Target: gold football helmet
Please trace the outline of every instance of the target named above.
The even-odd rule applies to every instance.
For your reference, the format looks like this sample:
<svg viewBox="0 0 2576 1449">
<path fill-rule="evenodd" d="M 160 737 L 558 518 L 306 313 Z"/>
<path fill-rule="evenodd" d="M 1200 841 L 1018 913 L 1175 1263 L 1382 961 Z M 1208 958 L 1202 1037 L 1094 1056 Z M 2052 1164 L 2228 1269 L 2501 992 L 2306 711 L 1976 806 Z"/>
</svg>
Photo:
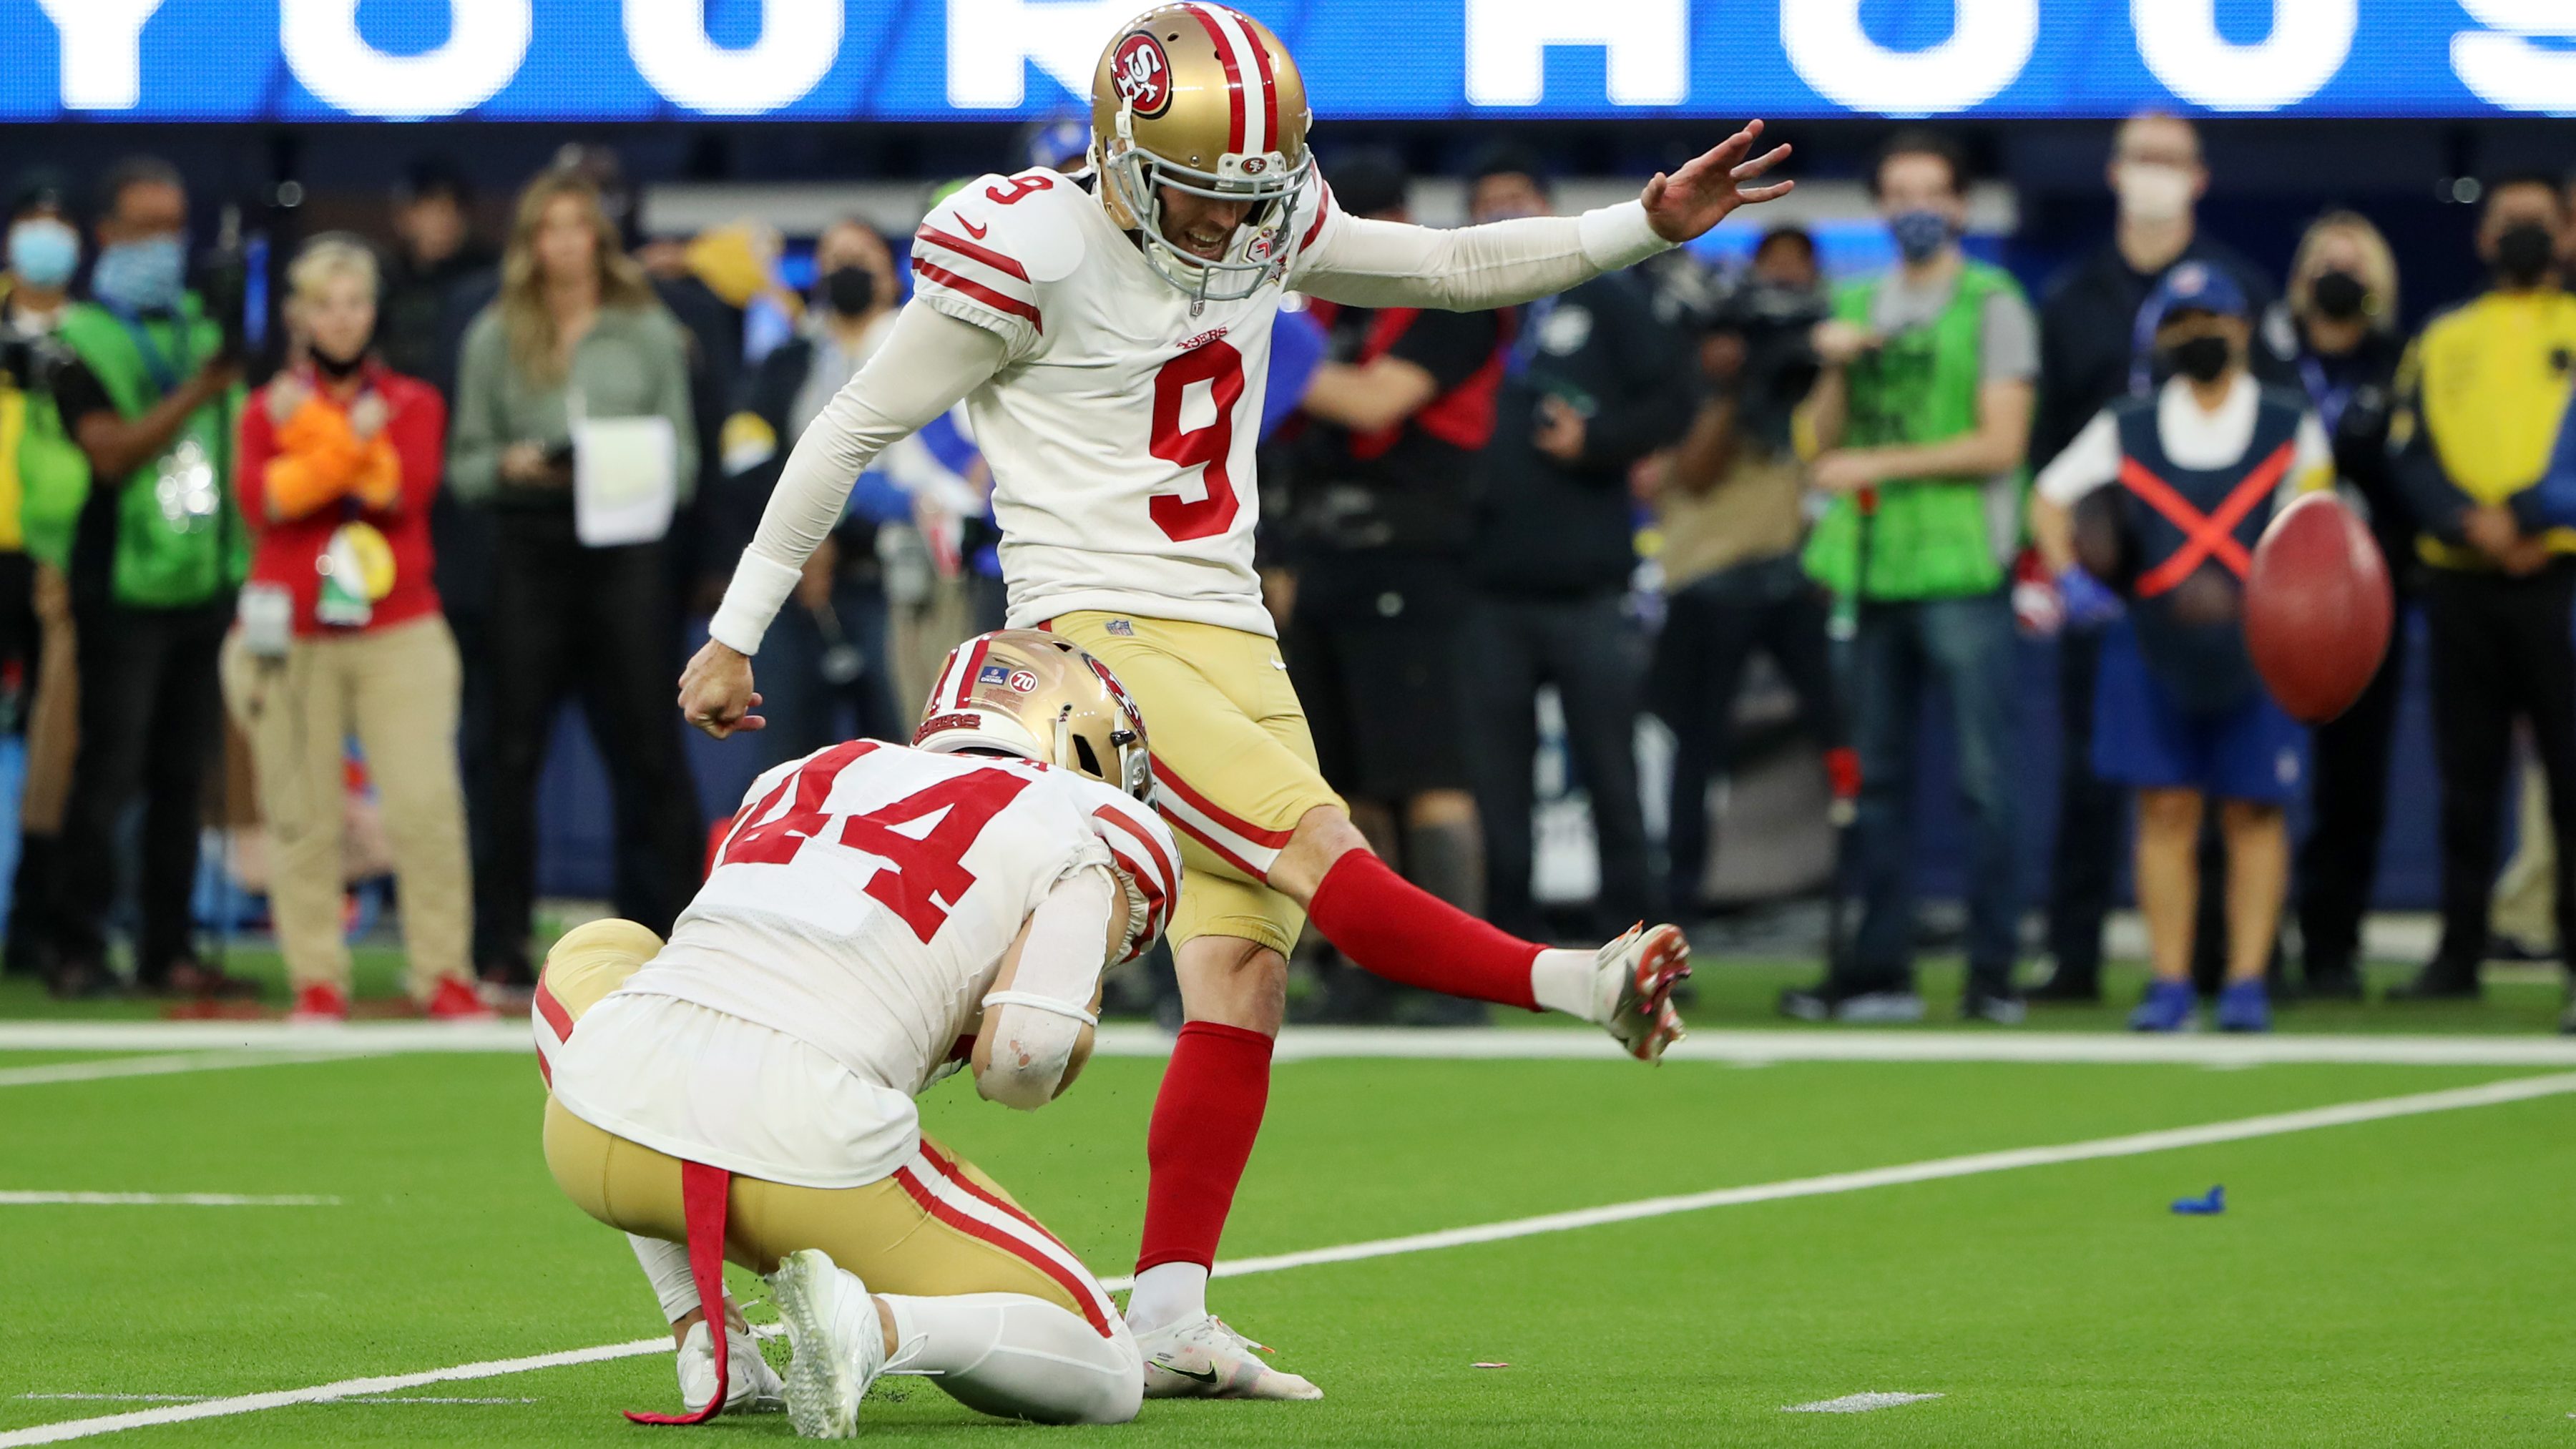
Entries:
<svg viewBox="0 0 2576 1449">
<path fill-rule="evenodd" d="M 1039 761 L 1094 779 L 1150 804 L 1153 791 L 1150 753 L 1141 714 L 1107 665 L 1067 639 L 1037 629 L 1004 629 L 968 639 L 948 655 L 911 744 L 935 753 L 990 752 Z"/>
<path fill-rule="evenodd" d="M 1292 241 L 1290 208 L 1312 165 L 1306 142 L 1311 119 L 1301 75 L 1282 43 L 1263 24 L 1224 5 L 1188 0 L 1151 9 L 1120 28 L 1101 55 L 1093 83 L 1092 158 L 1100 199 L 1117 225 L 1141 233 L 1145 257 L 1160 275 L 1196 300 L 1242 300 L 1277 275 Z M 1203 259 L 1173 244 L 1163 235 L 1161 189 L 1166 186 L 1205 197 L 1251 203 L 1222 260 Z"/>
</svg>

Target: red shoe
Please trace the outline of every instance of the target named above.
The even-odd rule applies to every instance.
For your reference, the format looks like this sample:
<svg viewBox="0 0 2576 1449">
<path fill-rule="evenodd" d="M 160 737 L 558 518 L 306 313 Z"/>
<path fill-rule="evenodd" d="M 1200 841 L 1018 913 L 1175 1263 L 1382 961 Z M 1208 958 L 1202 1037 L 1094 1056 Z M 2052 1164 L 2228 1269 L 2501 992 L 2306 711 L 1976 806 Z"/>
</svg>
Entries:
<svg viewBox="0 0 2576 1449">
<path fill-rule="evenodd" d="M 336 987 L 326 984 L 313 984 L 300 989 L 288 1018 L 291 1024 L 308 1025 L 345 1023 L 349 1017 L 350 1008 L 347 996 Z"/>
<path fill-rule="evenodd" d="M 454 1022 L 489 1022 L 498 1020 L 498 1014 L 479 996 L 471 983 L 461 978 L 449 978 L 442 981 L 425 1009 L 425 1015 L 432 1020 Z"/>
</svg>

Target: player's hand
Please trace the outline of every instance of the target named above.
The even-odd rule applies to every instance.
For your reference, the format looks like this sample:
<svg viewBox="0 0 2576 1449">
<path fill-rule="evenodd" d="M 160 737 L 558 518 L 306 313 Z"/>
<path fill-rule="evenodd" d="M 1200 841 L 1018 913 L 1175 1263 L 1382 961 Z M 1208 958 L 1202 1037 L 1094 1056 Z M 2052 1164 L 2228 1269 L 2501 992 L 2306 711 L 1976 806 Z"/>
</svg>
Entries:
<svg viewBox="0 0 2576 1449">
<path fill-rule="evenodd" d="M 1818 322 L 1810 331 L 1810 344 L 1822 364 L 1829 367 L 1845 367 L 1862 354 L 1878 346 L 1881 340 L 1875 332 L 1857 323 L 1837 318 Z"/>
<path fill-rule="evenodd" d="M 755 692 L 751 659 L 717 640 L 709 640 L 692 658 L 681 677 L 678 702 L 687 722 L 720 740 L 737 731 L 754 731 L 766 726 L 762 716 L 749 712 L 761 704 L 761 696 Z"/>
<path fill-rule="evenodd" d="M 2502 562 L 2521 540 L 2520 528 L 2512 513 L 2501 505 L 2485 505 L 2467 509 L 2462 518 L 2463 534 L 2470 544 Z"/>
<path fill-rule="evenodd" d="M 2543 539 L 2535 538 L 2520 538 L 2498 555 L 2498 561 L 2509 576 L 2519 578 L 2531 576 L 2548 567 L 2557 555 Z"/>
<path fill-rule="evenodd" d="M 1563 399 L 1552 395 L 1541 397 L 1538 406 L 1538 424 L 1533 436 L 1534 446 L 1543 454 L 1568 466 L 1580 464 L 1586 439 L 1586 427 L 1583 415 Z"/>
<path fill-rule="evenodd" d="M 1858 493 L 1885 480 L 1876 454 L 1871 450 L 1837 449 L 1821 454 L 1811 466 L 1811 479 L 1813 486 L 1824 492 L 1836 494 Z"/>
<path fill-rule="evenodd" d="M 1669 175 L 1658 173 L 1640 193 L 1652 229 L 1665 240 L 1679 245 L 1706 233 L 1739 206 L 1769 201 L 1792 190 L 1795 182 L 1787 180 L 1752 187 L 1742 184 L 1762 176 L 1789 155 L 1792 147 L 1782 144 L 1756 157 L 1751 154 L 1765 127 L 1758 118 L 1720 144 Z"/>
</svg>

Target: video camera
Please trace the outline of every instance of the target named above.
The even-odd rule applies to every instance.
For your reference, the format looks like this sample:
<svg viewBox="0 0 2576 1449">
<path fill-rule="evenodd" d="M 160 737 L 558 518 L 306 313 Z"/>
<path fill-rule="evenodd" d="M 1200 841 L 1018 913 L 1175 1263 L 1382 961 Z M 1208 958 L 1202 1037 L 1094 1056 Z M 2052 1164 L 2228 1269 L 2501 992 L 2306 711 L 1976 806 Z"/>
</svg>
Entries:
<svg viewBox="0 0 2576 1449">
<path fill-rule="evenodd" d="M 1789 287 L 1748 277 L 1718 297 L 1700 317 L 1703 335 L 1727 334 L 1741 339 L 1743 356 L 1737 382 L 1739 426 L 1776 450 L 1788 448 L 1791 414 L 1812 387 L 1821 369 L 1810 341 L 1811 329 L 1830 314 L 1829 302 L 1821 291 Z"/>
</svg>

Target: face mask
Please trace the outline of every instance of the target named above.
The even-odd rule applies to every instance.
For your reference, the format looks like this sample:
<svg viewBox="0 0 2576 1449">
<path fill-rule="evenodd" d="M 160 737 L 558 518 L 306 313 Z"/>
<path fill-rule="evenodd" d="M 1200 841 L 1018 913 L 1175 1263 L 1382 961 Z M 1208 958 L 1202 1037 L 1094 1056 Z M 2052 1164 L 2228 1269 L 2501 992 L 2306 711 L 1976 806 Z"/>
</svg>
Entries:
<svg viewBox="0 0 2576 1449">
<path fill-rule="evenodd" d="M 2123 162 L 2114 171 L 2114 185 L 2121 215 L 2126 219 L 2152 223 L 2175 222 L 2188 214 L 2192 203 L 2193 180 L 2188 170 L 2163 163 Z"/>
<path fill-rule="evenodd" d="M 1909 263 L 1921 263 L 1938 254 L 1953 238 L 1956 230 L 1950 218 L 1943 213 L 1926 209 L 1900 213 L 1889 220 L 1888 225 L 1900 255 Z"/>
<path fill-rule="evenodd" d="M 2546 273 L 2554 257 L 2554 239 L 2548 228 L 2535 221 L 2514 224 L 2498 236 L 2495 246 L 2495 267 L 2502 280 L 2509 286 L 2519 289 L 2537 285 Z"/>
<path fill-rule="evenodd" d="M 2226 372 L 2232 361 L 2232 345 L 2226 337 L 2202 334 L 2167 348 L 2167 354 L 2176 372 L 2198 383 L 2212 383 Z"/>
<path fill-rule="evenodd" d="M 68 283 L 77 267 L 79 255 L 78 235 L 70 226 L 58 220 L 40 217 L 24 221 L 12 228 L 8 236 L 8 257 L 10 269 L 23 284 L 40 288 L 58 288 Z"/>
<path fill-rule="evenodd" d="M 832 310 L 844 316 L 856 317 L 868 311 L 874 301 L 875 275 L 862 267 L 842 266 L 824 275 L 821 280 L 824 300 Z"/>
<path fill-rule="evenodd" d="M 2311 282 L 2310 297 L 2318 313 L 2325 318 L 2337 321 L 2349 321 L 2362 315 L 2368 300 L 2367 287 L 2361 279 L 2350 272 L 2337 269 L 2321 273 Z"/>
<path fill-rule="evenodd" d="M 185 255 L 180 238 L 167 236 L 109 246 L 100 253 L 91 283 L 100 302 L 130 312 L 170 310 L 180 301 L 184 288 Z"/>
<path fill-rule="evenodd" d="M 325 351 L 317 344 L 309 344 L 307 351 L 317 371 L 332 381 L 345 381 L 359 371 L 366 359 L 368 348 L 363 344 L 354 352 L 344 357 L 336 357 Z"/>
</svg>

